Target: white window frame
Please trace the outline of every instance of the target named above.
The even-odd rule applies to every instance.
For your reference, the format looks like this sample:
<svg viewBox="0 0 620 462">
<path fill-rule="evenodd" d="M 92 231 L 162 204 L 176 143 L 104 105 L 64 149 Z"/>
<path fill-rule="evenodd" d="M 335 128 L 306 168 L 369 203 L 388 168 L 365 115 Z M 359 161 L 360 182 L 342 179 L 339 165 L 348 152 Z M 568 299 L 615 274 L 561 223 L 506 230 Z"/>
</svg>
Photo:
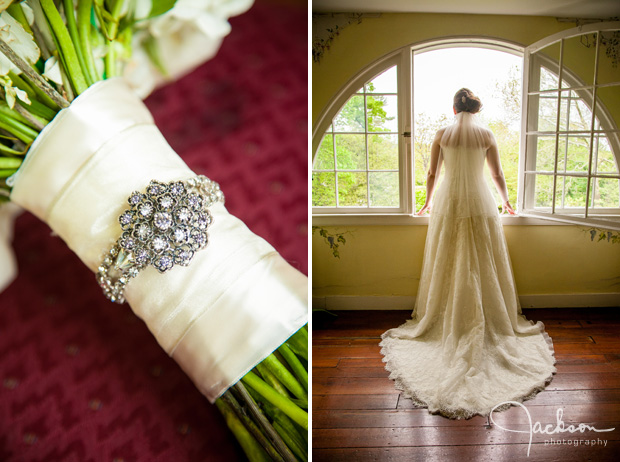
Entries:
<svg viewBox="0 0 620 462">
<path fill-rule="evenodd" d="M 404 46 L 375 61 L 353 77 L 332 97 L 317 119 L 312 131 L 312 155 L 313 165 L 323 137 L 333 120 L 351 96 L 369 81 L 394 64 L 398 64 L 398 98 L 400 199 L 401 207 L 396 211 L 392 208 L 389 212 L 372 208 L 356 208 L 317 207 L 313 208 L 313 223 L 319 225 L 351 225 L 382 224 L 386 225 L 403 224 L 428 225 L 428 217 L 415 217 L 413 140 L 414 126 L 413 76 L 414 54 L 443 48 L 466 47 L 475 47 L 498 50 L 514 54 L 523 58 L 523 94 L 521 140 L 519 163 L 517 201 L 519 216 L 502 216 L 503 225 L 553 225 L 574 224 L 575 220 L 566 220 L 558 216 L 523 210 L 525 191 L 524 187 L 526 138 L 527 126 L 529 61 L 526 56 L 538 49 L 566 37 L 579 35 L 590 31 L 616 29 L 620 22 L 609 22 L 590 25 L 572 29 L 555 34 L 527 47 L 502 39 L 489 39 L 477 36 L 465 36 L 445 38 L 437 38 Z M 579 221 L 579 224 L 592 225 L 590 222 Z"/>
<path fill-rule="evenodd" d="M 384 71 L 396 65 L 397 69 L 397 86 L 398 104 L 397 109 L 398 129 L 399 175 L 399 207 L 313 207 L 313 215 L 318 216 L 355 215 L 382 216 L 387 215 L 411 215 L 413 206 L 411 185 L 412 179 L 411 137 L 406 135 L 406 132 L 411 133 L 411 117 L 406 114 L 407 101 L 411 98 L 411 64 L 409 56 L 400 49 L 387 55 L 369 66 L 346 84 L 332 99 L 319 118 L 313 130 L 313 165 L 324 135 L 334 119 L 350 98 L 362 87 Z"/>
<path fill-rule="evenodd" d="M 620 208 L 596 209 L 590 206 L 592 178 L 620 178 L 619 174 L 595 174 L 592 170 L 595 133 L 605 133 L 617 163 L 620 167 L 620 132 L 609 131 L 620 129 L 603 104 L 598 109 L 596 94 L 598 88 L 615 87 L 620 91 L 619 82 L 598 85 L 596 80 L 599 52 L 600 38 L 599 33 L 595 49 L 594 80 L 591 85 L 587 85 L 562 65 L 562 53 L 558 64 L 540 55 L 532 55 L 548 46 L 559 42 L 561 54 L 564 39 L 575 37 L 596 32 L 620 29 L 620 21 L 589 24 L 588 25 L 563 31 L 545 38 L 527 47 L 524 51 L 521 140 L 518 194 L 518 209 L 521 215 L 566 223 L 620 230 L 620 221 L 616 222 L 600 218 L 606 214 L 615 216 L 620 214 Z M 558 123 L 560 118 L 561 92 L 576 92 L 592 112 L 592 124 L 597 116 L 601 130 L 594 130 L 593 125 L 586 135 L 590 137 L 589 165 L 587 174 L 566 174 L 558 171 L 559 142 L 560 136 L 573 133 L 567 129 L 561 131 Z M 527 170 L 528 164 L 532 165 L 536 156 L 535 137 L 526 135 L 555 135 L 556 139 L 554 171 L 549 174 L 553 177 L 553 194 L 551 208 L 535 207 L 535 186 L 536 170 Z M 587 179 L 586 203 L 584 207 L 561 208 L 556 206 L 556 183 L 559 176 L 573 176 Z M 530 96 L 544 94 L 557 95 L 558 100 L 556 129 L 548 132 L 528 131 L 529 119 L 538 117 L 538 109 L 536 105 L 529 106 Z M 540 67 L 545 67 L 558 77 L 558 89 L 530 91 L 530 78 L 537 80 Z M 570 88 L 562 88 L 562 78 L 569 82 Z M 598 217 L 589 216 L 590 209 L 594 211 Z M 583 212 L 583 216 L 570 215 Z"/>
</svg>

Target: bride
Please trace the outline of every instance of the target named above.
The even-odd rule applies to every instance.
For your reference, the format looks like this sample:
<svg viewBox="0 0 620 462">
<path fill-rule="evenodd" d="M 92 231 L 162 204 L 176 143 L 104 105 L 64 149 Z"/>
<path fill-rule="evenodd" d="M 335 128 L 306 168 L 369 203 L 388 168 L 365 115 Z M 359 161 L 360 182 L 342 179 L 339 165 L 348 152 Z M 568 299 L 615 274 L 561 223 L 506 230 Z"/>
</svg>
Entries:
<svg viewBox="0 0 620 462">
<path fill-rule="evenodd" d="M 416 303 L 411 320 L 384 333 L 380 344 L 390 378 L 396 380 L 396 387 L 417 404 L 450 418 L 469 418 L 477 414 L 487 416 L 493 408 L 507 401 L 522 401 L 533 397 L 546 386 L 556 371 L 553 345 L 541 322 L 534 324 L 522 315 L 516 291 L 508 251 L 495 200 L 485 181 L 483 170 L 485 159 L 502 202 L 502 211 L 515 214 L 509 200 L 496 142 L 492 132 L 479 124 L 475 115 L 482 107 L 481 100 L 465 87 L 454 95 L 455 124 L 438 131 L 431 147 L 431 162 L 427 178 L 427 199 L 419 214 L 430 210 L 432 197 L 441 167 L 445 163 L 445 177 L 435 196 L 428 230 L 421 278 Z M 502 405 L 496 409 L 506 409 L 510 405 Z"/>
</svg>

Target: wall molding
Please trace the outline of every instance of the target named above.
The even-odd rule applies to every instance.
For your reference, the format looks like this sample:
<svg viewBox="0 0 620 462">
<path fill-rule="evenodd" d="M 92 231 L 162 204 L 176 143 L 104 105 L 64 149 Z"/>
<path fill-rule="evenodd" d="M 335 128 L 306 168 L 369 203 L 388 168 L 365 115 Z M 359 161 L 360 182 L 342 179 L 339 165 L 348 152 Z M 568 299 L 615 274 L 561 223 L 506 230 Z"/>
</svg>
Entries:
<svg viewBox="0 0 620 462">
<path fill-rule="evenodd" d="M 312 298 L 312 307 L 316 309 L 339 310 L 414 310 L 415 296 L 325 296 Z M 620 307 L 620 293 L 601 293 L 585 294 L 548 294 L 520 295 L 520 301 L 523 308 L 568 308 L 591 307 Z"/>
</svg>

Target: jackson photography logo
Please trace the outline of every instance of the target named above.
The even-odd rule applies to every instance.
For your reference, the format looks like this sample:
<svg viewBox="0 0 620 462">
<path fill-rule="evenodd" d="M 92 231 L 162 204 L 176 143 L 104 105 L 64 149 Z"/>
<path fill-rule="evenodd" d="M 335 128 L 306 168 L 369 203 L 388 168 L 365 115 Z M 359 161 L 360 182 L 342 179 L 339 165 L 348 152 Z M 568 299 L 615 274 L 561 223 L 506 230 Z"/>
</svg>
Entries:
<svg viewBox="0 0 620 462">
<path fill-rule="evenodd" d="M 583 423 L 566 425 L 563 420 L 563 408 L 558 408 L 556 414 L 556 423 L 543 426 L 539 421 L 533 422 L 529 410 L 522 403 L 514 401 L 507 401 L 498 404 L 490 411 L 490 422 L 499 428 L 506 431 L 520 433 L 525 433 L 529 435 L 529 442 L 527 452 L 527 457 L 529 457 L 534 433 L 549 435 L 563 434 L 566 433 L 573 434 L 578 432 L 582 434 L 585 432 L 596 432 L 598 433 L 614 431 L 616 428 L 598 429 L 593 426 Z M 493 413 L 495 409 L 506 404 L 511 404 L 522 408 L 525 412 L 527 416 L 529 424 L 529 430 L 517 430 L 505 428 L 498 424 L 493 419 Z M 564 438 L 550 437 L 544 441 L 544 445 L 560 445 L 589 446 L 602 445 L 607 446 L 607 439 L 595 438 L 589 438 L 579 439 L 575 437 Z"/>
</svg>

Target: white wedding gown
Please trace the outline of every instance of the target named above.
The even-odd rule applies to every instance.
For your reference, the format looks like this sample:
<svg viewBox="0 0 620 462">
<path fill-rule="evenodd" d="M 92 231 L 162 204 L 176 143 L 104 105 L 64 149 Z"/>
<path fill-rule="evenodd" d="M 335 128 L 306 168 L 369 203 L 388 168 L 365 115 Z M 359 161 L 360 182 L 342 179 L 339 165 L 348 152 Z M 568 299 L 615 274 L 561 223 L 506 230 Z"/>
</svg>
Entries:
<svg viewBox="0 0 620 462">
<path fill-rule="evenodd" d="M 456 123 L 445 130 L 440 143 L 446 175 L 435 196 L 427 237 L 421 278 L 415 308 L 410 321 L 384 333 L 380 344 L 390 378 L 396 380 L 396 387 L 417 404 L 450 418 L 469 418 L 477 414 L 488 415 L 495 406 L 506 401 L 522 401 L 532 397 L 546 386 L 556 369 L 552 343 L 541 322 L 534 324 L 522 315 L 516 291 L 507 247 L 496 204 L 483 175 L 488 135 L 488 131 L 477 124 L 476 117 L 463 111 L 456 116 Z M 498 410 L 511 407 L 503 404 Z"/>
</svg>

